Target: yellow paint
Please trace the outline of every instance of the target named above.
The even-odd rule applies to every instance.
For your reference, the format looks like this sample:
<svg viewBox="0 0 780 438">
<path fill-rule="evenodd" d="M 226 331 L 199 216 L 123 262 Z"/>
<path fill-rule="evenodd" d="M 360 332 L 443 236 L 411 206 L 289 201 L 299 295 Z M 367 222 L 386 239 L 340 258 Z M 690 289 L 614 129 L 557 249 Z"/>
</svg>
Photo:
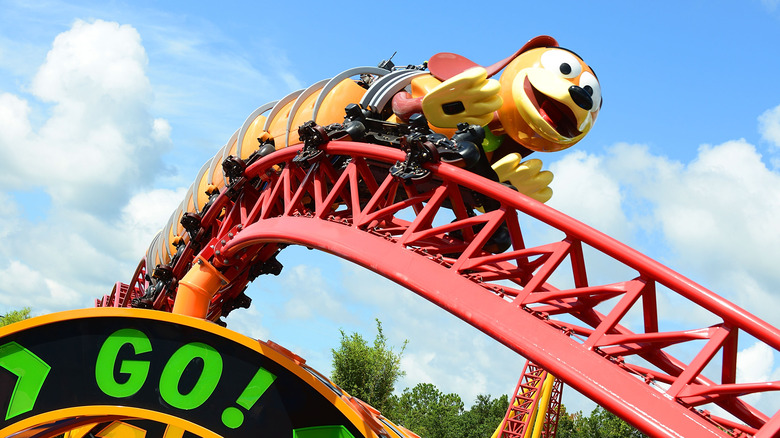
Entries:
<svg viewBox="0 0 780 438">
<path fill-rule="evenodd" d="M 258 115 L 248 127 L 242 140 L 240 152 L 240 158 L 243 160 L 247 160 L 252 153 L 259 149 L 260 143 L 257 139 L 263 137 L 265 133 L 262 129 L 266 121 L 266 117 L 263 115 Z"/>
<path fill-rule="evenodd" d="M 96 437 L 108 438 L 119 437 L 125 438 L 146 437 L 146 432 L 138 428 L 125 423 L 115 422 L 108 427 L 103 429 Z M 85 438 L 86 434 L 92 430 L 96 426 L 101 423 L 91 423 L 86 425 L 73 429 L 65 433 L 64 438 Z M 184 438 L 185 429 L 175 425 L 167 425 L 166 429 L 162 438 Z"/>
<path fill-rule="evenodd" d="M 205 171 L 201 176 L 199 181 L 196 182 L 195 194 L 193 195 L 197 197 L 196 201 L 199 208 L 202 212 L 204 206 L 208 203 L 209 197 L 207 193 L 207 189 L 211 182 L 208 178 L 208 166 L 206 166 Z M 210 164 L 210 162 L 206 164 Z"/>
<path fill-rule="evenodd" d="M 115 421 L 99 432 L 96 436 L 99 438 L 145 438 L 147 434 L 145 430 L 129 424 L 118 421 Z"/>
<path fill-rule="evenodd" d="M 536 420 L 534 424 L 532 438 L 540 438 L 543 428 L 551 397 L 552 389 L 555 379 L 553 375 L 548 372 L 546 377 L 542 386 L 542 392 L 539 399 L 536 410 Z"/>
<path fill-rule="evenodd" d="M 297 127 L 312 119 L 314 106 L 321 91 L 317 91 L 306 98 L 298 108 L 295 114 L 291 115 L 292 119 L 291 128 L 288 134 L 288 145 L 293 145 L 301 142 L 300 137 L 297 131 Z"/>
<path fill-rule="evenodd" d="M 423 111 L 429 122 L 435 126 L 443 128 L 454 128 L 460 123 L 476 124 L 481 126 L 486 125 L 492 120 L 494 112 L 502 106 L 502 100 L 499 94 L 500 86 L 497 80 L 487 78 L 487 71 L 481 67 L 474 67 L 447 80 L 436 87 L 423 97 L 422 104 Z M 465 108 L 456 114 L 448 114 L 444 112 L 443 105 L 455 101 L 461 101 Z"/>
<path fill-rule="evenodd" d="M 343 122 L 345 115 L 345 109 L 348 104 L 360 102 L 361 99 L 366 90 L 351 79 L 347 78 L 337 84 L 324 98 L 316 116 L 316 123 L 323 126 L 333 123 L 339 123 Z"/>
<path fill-rule="evenodd" d="M 526 420 L 526 428 L 525 432 L 523 436 L 525 438 L 531 438 L 533 430 L 533 423 L 534 423 L 538 413 L 538 401 L 537 404 L 533 406 L 533 411 L 528 414 L 530 416 Z"/>
<path fill-rule="evenodd" d="M 31 328 L 66 320 L 114 317 L 127 318 L 136 322 L 144 320 L 157 320 L 194 328 L 208 332 L 232 341 L 258 352 L 291 372 L 333 404 L 356 428 L 363 437 L 370 438 L 379 438 L 363 418 L 343 396 L 339 396 L 303 367 L 268 345 L 234 331 L 224 328 L 205 320 L 182 315 L 145 309 L 101 307 L 60 312 L 32 318 L 0 328 L 0 337 L 7 336 Z M 86 423 L 97 424 L 115 420 L 119 418 L 139 418 L 170 425 L 164 438 L 181 438 L 184 430 L 204 438 L 221 438 L 217 434 L 199 425 L 184 419 L 160 412 L 139 408 L 111 405 L 91 405 L 66 408 L 43 413 L 29 417 L 0 429 L 0 437 L 10 436 L 38 426 L 70 418 L 81 417 Z M 75 435 L 71 438 L 84 438 Z M 389 436 L 397 436 L 391 432 Z"/>
<path fill-rule="evenodd" d="M 168 425 L 164 434 L 163 438 L 182 438 L 184 434 L 185 430 L 177 426 L 172 425 Z"/>
<path fill-rule="evenodd" d="M 498 438 L 503 430 L 504 428 L 506 419 L 505 419 L 503 420 L 502 420 L 497 428 L 492 435 L 491 438 Z"/>
<path fill-rule="evenodd" d="M 275 146 L 277 150 L 285 147 L 284 140 L 287 134 L 287 121 L 290 115 L 290 112 L 296 100 L 293 99 L 282 107 L 269 123 L 267 121 L 268 126 L 267 130 L 273 138 Z"/>
<path fill-rule="evenodd" d="M 91 423 L 86 425 L 73 429 L 64 434 L 64 438 L 84 438 L 87 433 L 100 423 Z"/>
<path fill-rule="evenodd" d="M 216 154 L 212 160 L 211 169 L 211 173 L 210 184 L 215 186 L 221 191 L 226 185 L 226 184 L 223 172 L 222 163 L 224 160 L 224 147 Z"/>
<path fill-rule="evenodd" d="M 531 159 L 524 161 L 522 156 L 517 153 L 511 153 L 496 161 L 492 166 L 500 181 L 512 184 L 519 192 L 528 196 L 541 202 L 545 202 L 551 198 L 552 194 L 552 190 L 549 186 L 553 179 L 553 173 L 546 170 L 542 172 L 542 161 L 538 159 Z"/>
<path fill-rule="evenodd" d="M 411 93 L 413 98 L 423 97 L 442 83 L 442 82 L 437 79 L 431 75 L 420 75 L 412 79 L 411 84 Z"/>
<path fill-rule="evenodd" d="M 543 429 L 544 423 L 551 397 L 553 385 L 555 381 L 555 377 L 548 372 L 539 389 L 541 392 L 537 403 L 527 422 L 528 426 L 524 434 L 524 438 L 539 438 Z M 491 436 L 491 438 L 499 438 L 504 429 L 506 420 L 504 418 Z M 514 406 L 517 406 L 517 400 L 514 400 Z"/>
</svg>

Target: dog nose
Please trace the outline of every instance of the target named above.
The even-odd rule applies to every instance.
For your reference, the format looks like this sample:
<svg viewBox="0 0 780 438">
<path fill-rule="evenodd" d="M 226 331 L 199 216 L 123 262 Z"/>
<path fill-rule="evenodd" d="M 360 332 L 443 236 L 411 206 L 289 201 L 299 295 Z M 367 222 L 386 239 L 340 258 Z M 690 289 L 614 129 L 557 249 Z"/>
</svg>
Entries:
<svg viewBox="0 0 780 438">
<path fill-rule="evenodd" d="M 590 111 L 593 106 L 593 100 L 590 94 L 586 90 L 581 87 L 573 85 L 569 89 L 569 93 L 575 103 L 580 107 L 586 110 Z"/>
</svg>

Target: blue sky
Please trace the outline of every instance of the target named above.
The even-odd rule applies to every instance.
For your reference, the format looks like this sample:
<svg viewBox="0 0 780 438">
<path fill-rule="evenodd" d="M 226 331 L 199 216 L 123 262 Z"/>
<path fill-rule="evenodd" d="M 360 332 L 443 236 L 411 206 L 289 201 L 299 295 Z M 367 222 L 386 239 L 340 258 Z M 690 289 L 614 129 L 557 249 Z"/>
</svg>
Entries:
<svg viewBox="0 0 780 438">
<path fill-rule="evenodd" d="M 0 0 L 0 239 L 0 312 L 28 305 L 38 314 L 90 306 L 117 281 L 127 282 L 155 232 L 162 226 L 203 163 L 212 157 L 257 106 L 352 67 L 375 64 L 396 52 L 395 64 L 418 64 L 439 51 L 456 52 L 486 66 L 511 54 L 532 37 L 546 33 L 582 56 L 597 72 L 604 96 L 603 108 L 590 135 L 570 150 L 539 156 L 556 175 L 550 205 L 634 247 L 778 326 L 780 238 L 780 99 L 777 83 L 780 66 L 780 4 L 777 0 L 656 2 L 453 2 L 230 2 L 23 2 Z M 524 360 L 418 298 L 383 279 L 321 253 L 290 248 L 281 256 L 286 269 L 279 278 L 261 278 L 250 288 L 254 308 L 230 315 L 230 327 L 257 338 L 274 340 L 304 356 L 314 367 L 329 373 L 331 348 L 337 345 L 340 328 L 373 337 L 374 318 L 380 318 L 391 341 L 398 346 L 408 338 L 401 388 L 425 381 L 461 395 L 468 406 L 479 393 L 499 394 L 512 391 Z M 744 344 L 743 378 L 780 378 L 778 354 L 748 341 Z M 579 397 L 566 402 L 576 409 L 589 406 Z"/>
</svg>

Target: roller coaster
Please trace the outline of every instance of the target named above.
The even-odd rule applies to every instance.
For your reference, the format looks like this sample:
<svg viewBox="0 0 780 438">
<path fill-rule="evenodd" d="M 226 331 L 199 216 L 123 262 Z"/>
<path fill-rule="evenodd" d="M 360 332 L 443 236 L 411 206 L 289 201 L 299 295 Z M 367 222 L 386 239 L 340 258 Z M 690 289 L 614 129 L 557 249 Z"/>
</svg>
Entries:
<svg viewBox="0 0 780 438">
<path fill-rule="evenodd" d="M 600 88 L 591 67 L 549 37 L 536 37 L 511 57 L 485 68 L 455 54 L 438 54 L 422 65 L 396 67 L 386 60 L 377 67 L 356 67 L 258 108 L 200 170 L 182 202 L 153 241 L 127 284 L 120 282 L 90 310 L 33 319 L 0 331 L 0 365 L 19 377 L 4 383 L 15 396 L 26 366 L 37 367 L 40 383 L 31 403 L 12 397 L 0 432 L 22 437 L 132 436 L 130 430 L 160 430 L 157 436 L 417 437 L 309 368 L 303 359 L 275 344 L 252 342 L 220 326 L 233 310 L 250 307 L 246 286 L 262 275 L 278 275 L 283 268 L 277 254 L 292 244 L 330 253 L 380 274 L 442 308 L 528 359 L 505 419 L 496 431 L 495 437 L 554 436 L 563 383 L 573 388 L 653 437 L 779 437 L 780 413 L 750 404 L 745 397 L 780 390 L 779 381 L 737 382 L 737 358 L 740 342 L 754 341 L 780 351 L 780 330 L 754 315 L 622 243 L 544 204 L 552 194 L 548 186 L 552 176 L 529 153 L 559 151 L 579 141 L 591 127 L 601 106 Z M 58 337 L 81 352 L 88 377 L 57 377 L 55 353 L 40 338 Z M 711 319 L 708 325 L 680 330 L 666 327 L 679 309 L 661 305 L 671 299 Z M 88 381 L 93 392 L 74 401 L 40 402 L 37 393 L 50 393 L 56 380 L 61 391 L 80 392 L 67 381 Z M 606 260 L 612 267 L 607 281 L 599 268 Z M 500 82 L 490 78 L 502 70 Z"/>
</svg>

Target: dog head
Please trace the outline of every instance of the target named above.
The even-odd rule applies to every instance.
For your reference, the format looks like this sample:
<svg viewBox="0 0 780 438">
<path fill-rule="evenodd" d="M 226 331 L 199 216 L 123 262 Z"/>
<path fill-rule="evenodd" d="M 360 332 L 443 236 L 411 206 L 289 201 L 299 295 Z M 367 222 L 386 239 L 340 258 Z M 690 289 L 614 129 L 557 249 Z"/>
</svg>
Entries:
<svg viewBox="0 0 780 438">
<path fill-rule="evenodd" d="M 506 134 L 522 145 L 534 151 L 549 152 L 566 149 L 582 139 L 590 130 L 598 115 L 602 101 L 600 84 L 593 70 L 575 53 L 555 45 L 536 47 L 520 50 L 506 66 L 499 79 L 503 103 L 498 112 L 498 117 Z M 549 44 L 549 40 L 541 41 Z"/>
</svg>

